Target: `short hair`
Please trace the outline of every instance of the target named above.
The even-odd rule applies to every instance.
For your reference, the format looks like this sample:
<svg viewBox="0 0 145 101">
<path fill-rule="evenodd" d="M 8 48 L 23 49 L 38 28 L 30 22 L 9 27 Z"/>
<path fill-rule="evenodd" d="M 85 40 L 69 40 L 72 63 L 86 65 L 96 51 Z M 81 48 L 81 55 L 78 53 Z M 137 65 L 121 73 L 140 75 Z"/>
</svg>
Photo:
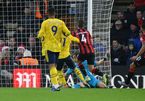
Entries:
<svg viewBox="0 0 145 101">
<path fill-rule="evenodd" d="M 84 26 L 84 21 L 83 20 L 79 20 L 78 26 L 79 28 L 83 28 Z"/>
<path fill-rule="evenodd" d="M 49 15 L 55 15 L 55 8 L 54 7 L 50 7 L 48 10 Z"/>
</svg>

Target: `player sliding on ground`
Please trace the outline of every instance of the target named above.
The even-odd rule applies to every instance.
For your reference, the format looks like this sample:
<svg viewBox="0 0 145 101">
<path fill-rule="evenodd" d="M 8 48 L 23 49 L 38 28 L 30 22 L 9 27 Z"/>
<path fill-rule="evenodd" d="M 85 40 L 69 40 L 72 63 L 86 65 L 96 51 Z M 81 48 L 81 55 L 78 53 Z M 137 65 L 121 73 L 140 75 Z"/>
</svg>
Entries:
<svg viewBox="0 0 145 101">
<path fill-rule="evenodd" d="M 136 56 L 131 57 L 132 62 L 133 61 L 130 65 L 130 66 L 127 78 L 125 81 L 125 82 L 118 81 L 118 83 L 121 83 L 119 84 L 125 87 L 128 87 L 130 83 L 130 81 L 134 74 L 137 68 L 145 64 L 145 24 L 144 22 L 141 28 L 141 32 L 142 30 L 140 37 L 141 35 L 140 39 L 142 43 L 142 46 L 140 50 L 137 54 Z"/>
<path fill-rule="evenodd" d="M 45 37 L 43 38 L 47 41 L 45 41 L 45 46 L 42 48 L 45 48 L 46 52 L 45 57 L 48 57 L 47 61 L 49 64 L 48 63 L 50 74 L 52 86 L 52 91 L 58 91 L 60 90 L 59 87 L 57 71 L 56 67 L 59 54 L 59 53 L 61 50 L 61 40 L 63 35 L 67 36 L 66 37 L 70 35 L 71 34 L 70 32 L 63 21 L 56 18 L 55 17 L 55 9 L 53 8 L 49 8 L 48 10 L 49 18 L 46 20 L 42 22 L 41 28 L 39 32 L 37 37 L 40 38 Z"/>
<path fill-rule="evenodd" d="M 87 64 L 87 60 L 83 61 L 82 63 L 84 67 L 85 68 L 79 68 L 81 71 L 85 79 L 92 89 L 93 88 L 98 88 L 96 87 L 102 88 L 106 88 L 106 86 L 103 82 L 98 79 L 90 72 Z M 71 88 L 81 88 L 82 86 L 82 88 L 86 86 L 81 82 L 76 84 Z M 72 73 L 72 69 L 70 67 L 65 74 L 67 76 L 71 74 Z M 102 62 L 102 60 L 98 62 L 96 63 Z M 99 65 L 98 63 L 97 65 Z M 76 64 L 77 66 L 77 63 Z"/>
<path fill-rule="evenodd" d="M 106 57 L 98 61 L 94 61 L 94 68 L 91 72 L 95 75 L 97 75 L 101 77 L 102 77 L 102 80 L 106 86 L 107 85 L 109 84 L 109 79 L 108 75 L 100 71 L 97 67 L 98 66 L 104 64 L 104 61 L 108 58 Z M 86 75 L 86 71 L 85 68 L 88 68 L 88 64 L 87 60 L 86 60 L 82 62 L 80 66 L 79 64 L 79 68 L 84 75 Z M 78 57 L 77 59 L 78 54 L 76 53 L 77 54 L 73 54 L 73 56 L 72 56 L 76 63 L 78 63 Z"/>
<path fill-rule="evenodd" d="M 76 67 L 76 66 L 70 55 L 70 45 L 72 41 L 80 43 L 78 42 L 80 42 L 78 38 L 74 37 L 71 35 L 67 37 L 65 35 L 62 39 L 62 49 L 59 55 L 59 57 L 57 65 L 58 74 L 60 83 L 62 86 L 66 86 L 66 82 L 63 72 L 63 68 L 65 62 L 66 64 L 66 65 L 72 69 L 72 71 L 76 72 L 75 73 L 83 83 L 85 86 L 89 87 L 89 86 L 83 77 L 83 76 L 79 69 L 77 68 Z"/>
</svg>

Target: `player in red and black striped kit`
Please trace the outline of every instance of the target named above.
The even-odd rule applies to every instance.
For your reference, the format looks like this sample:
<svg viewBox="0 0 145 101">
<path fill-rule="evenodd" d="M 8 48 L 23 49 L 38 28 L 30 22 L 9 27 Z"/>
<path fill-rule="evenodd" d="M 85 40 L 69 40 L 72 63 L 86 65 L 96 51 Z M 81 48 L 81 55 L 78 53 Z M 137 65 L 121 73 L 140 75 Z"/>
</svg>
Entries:
<svg viewBox="0 0 145 101">
<path fill-rule="evenodd" d="M 137 54 L 136 56 L 131 57 L 132 62 L 133 61 L 130 65 L 130 67 L 128 73 L 127 80 L 126 78 L 125 82 L 119 81 L 117 82 L 119 83 L 125 87 L 128 87 L 130 83 L 131 78 L 133 77 L 135 72 L 137 68 L 142 67 L 140 66 L 145 65 L 145 24 L 144 22 L 141 28 L 141 32 L 142 30 L 140 37 L 141 43 L 142 41 L 142 46 L 140 50 Z"/>
<path fill-rule="evenodd" d="M 94 50 L 92 42 L 92 38 L 89 32 L 89 31 L 86 30 L 83 26 L 83 20 L 80 20 L 78 26 L 78 28 L 76 32 L 72 33 L 75 37 L 79 38 L 80 42 L 79 44 L 80 52 L 79 56 L 78 57 L 79 61 L 82 62 L 85 60 L 89 61 L 88 62 L 88 66 L 91 72 L 94 67 L 94 58 L 95 60 Z"/>
</svg>

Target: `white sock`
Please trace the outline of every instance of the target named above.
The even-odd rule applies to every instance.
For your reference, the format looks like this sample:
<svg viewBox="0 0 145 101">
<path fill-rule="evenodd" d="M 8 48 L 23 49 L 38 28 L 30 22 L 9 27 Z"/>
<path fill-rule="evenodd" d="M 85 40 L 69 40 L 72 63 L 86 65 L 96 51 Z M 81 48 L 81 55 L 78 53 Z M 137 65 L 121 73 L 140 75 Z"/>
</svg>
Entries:
<svg viewBox="0 0 145 101">
<path fill-rule="evenodd" d="M 56 87 L 54 88 L 58 88 L 60 86 L 57 84 L 52 86 Z"/>
</svg>

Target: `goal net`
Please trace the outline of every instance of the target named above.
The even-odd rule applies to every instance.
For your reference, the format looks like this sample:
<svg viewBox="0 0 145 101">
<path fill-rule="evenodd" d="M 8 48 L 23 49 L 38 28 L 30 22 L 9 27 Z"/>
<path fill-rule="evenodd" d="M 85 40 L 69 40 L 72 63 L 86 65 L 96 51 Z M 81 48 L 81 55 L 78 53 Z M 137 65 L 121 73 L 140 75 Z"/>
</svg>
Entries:
<svg viewBox="0 0 145 101">
<path fill-rule="evenodd" d="M 29 87 L 48 87 L 50 83 L 49 71 L 48 66 L 45 61 L 41 54 L 41 41 L 38 39 L 36 37 L 41 25 L 42 21 L 48 18 L 48 10 L 51 5 L 56 9 L 56 17 L 63 20 L 66 24 L 68 28 L 72 31 L 76 30 L 76 25 L 79 20 L 85 20 L 85 26 L 92 34 L 95 51 L 96 60 L 99 60 L 105 57 L 108 57 L 104 64 L 97 67 L 102 71 L 110 75 L 111 76 L 111 61 L 109 57 L 110 53 L 110 38 L 111 14 L 112 10 L 113 0 L 0 0 L 0 57 L 0 87 L 24 87 L 22 88 Z M 24 55 L 31 56 L 31 54 L 33 58 L 38 60 L 38 66 L 20 66 L 18 60 L 22 58 L 25 50 L 30 50 Z M 73 43 L 71 52 L 74 53 L 78 51 L 78 47 Z M 71 82 L 74 80 L 69 76 Z"/>
</svg>

